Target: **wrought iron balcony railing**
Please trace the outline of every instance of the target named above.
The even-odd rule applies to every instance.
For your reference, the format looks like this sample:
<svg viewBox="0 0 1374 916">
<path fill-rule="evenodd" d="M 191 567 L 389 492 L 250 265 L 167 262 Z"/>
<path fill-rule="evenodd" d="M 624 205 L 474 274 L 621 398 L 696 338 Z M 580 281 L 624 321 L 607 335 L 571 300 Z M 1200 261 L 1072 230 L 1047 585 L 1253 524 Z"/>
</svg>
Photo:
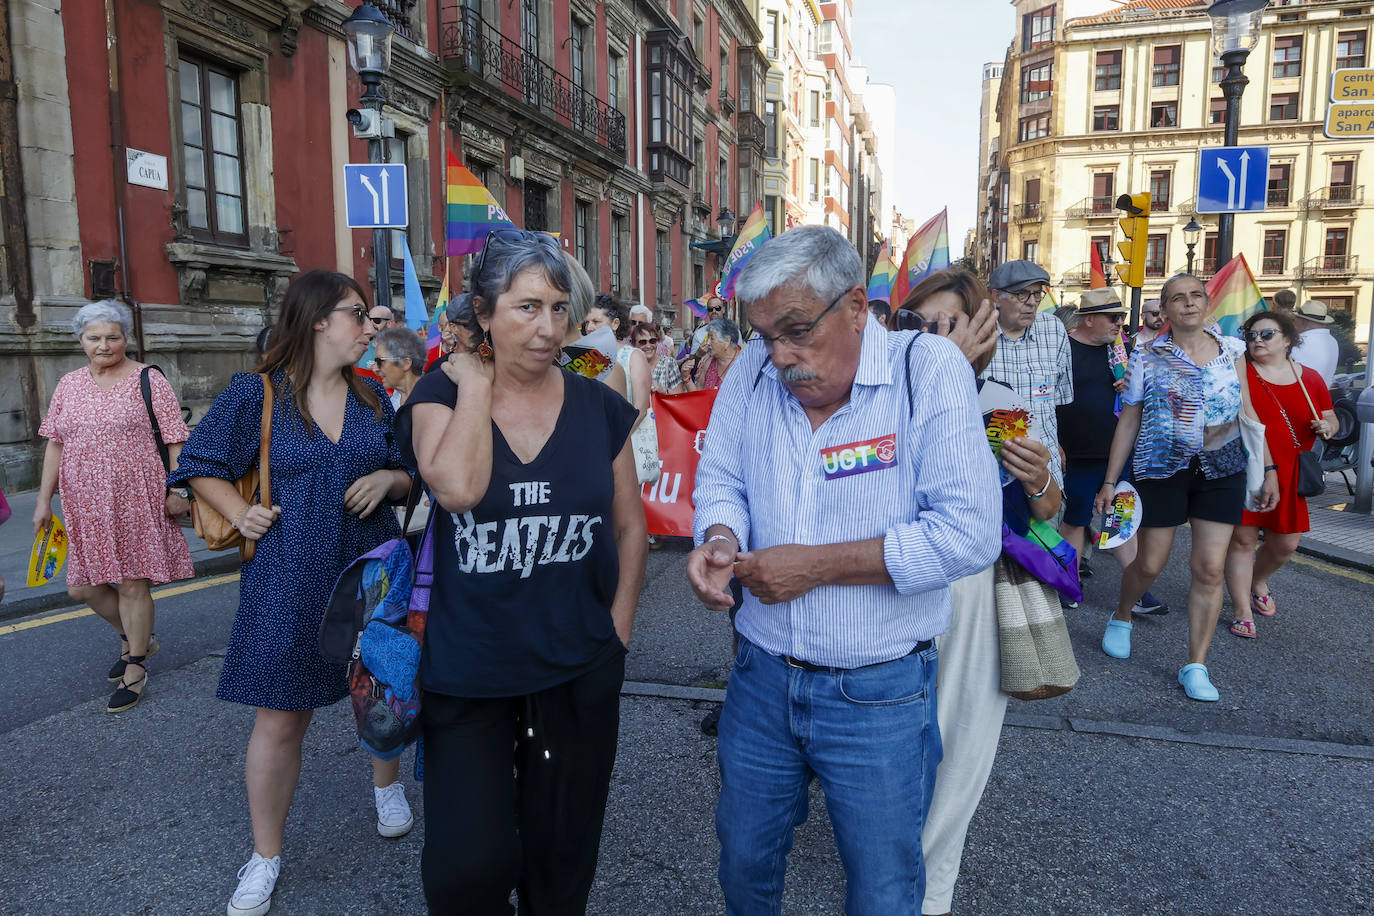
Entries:
<svg viewBox="0 0 1374 916">
<path fill-rule="evenodd" d="M 1063 284 L 1067 287 L 1086 287 L 1089 283 L 1091 268 L 1091 264 L 1088 260 L 1077 265 L 1064 273 L 1062 279 Z"/>
<path fill-rule="evenodd" d="M 1363 186 L 1345 185 L 1333 185 L 1317 190 L 1306 199 L 1309 207 L 1328 209 L 1340 209 L 1361 207 L 1363 203 Z"/>
<path fill-rule="evenodd" d="M 1327 254 L 1310 259 L 1302 264 L 1298 271 L 1298 276 L 1307 279 L 1325 279 L 1346 278 L 1354 276 L 1357 272 L 1358 255 L 1345 254 Z"/>
<path fill-rule="evenodd" d="M 1105 218 L 1117 215 L 1119 211 L 1115 208 L 1115 196 L 1095 196 L 1084 199 L 1068 209 L 1067 214 L 1069 218 Z"/>
<path fill-rule="evenodd" d="M 1264 256 L 1261 260 L 1261 275 L 1267 275 L 1271 276 L 1282 275 L 1284 271 L 1285 261 L 1284 256 Z"/>
<path fill-rule="evenodd" d="M 492 85 L 502 87 L 531 106 L 594 138 L 616 155 L 624 158 L 627 152 L 625 115 L 577 85 L 489 23 L 475 9 L 447 7 L 442 10 L 441 53 L 448 63 Z"/>
<path fill-rule="evenodd" d="M 1290 205 L 1291 196 L 1290 191 L 1286 188 L 1280 189 L 1269 189 L 1267 192 L 1267 205 L 1271 207 L 1286 207 Z"/>
<path fill-rule="evenodd" d="M 1014 219 L 1018 222 L 1040 221 L 1042 218 L 1042 206 L 1040 202 L 1030 202 L 1026 203 L 1017 204 L 1014 209 Z"/>
</svg>

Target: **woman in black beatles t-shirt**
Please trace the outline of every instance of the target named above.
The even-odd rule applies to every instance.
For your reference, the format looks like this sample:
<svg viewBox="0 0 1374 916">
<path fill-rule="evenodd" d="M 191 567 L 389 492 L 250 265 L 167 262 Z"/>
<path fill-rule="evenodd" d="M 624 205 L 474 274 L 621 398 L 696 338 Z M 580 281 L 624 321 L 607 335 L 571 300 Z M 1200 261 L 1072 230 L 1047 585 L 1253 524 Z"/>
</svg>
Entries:
<svg viewBox="0 0 1374 916">
<path fill-rule="evenodd" d="M 608 387 L 557 368 L 554 359 L 565 333 L 570 275 L 556 242 L 547 234 L 508 230 L 492 233 L 473 268 L 474 310 L 486 336 L 487 361 L 477 353 L 455 353 L 417 384 L 398 418 L 398 436 L 436 501 L 435 578 L 422 663 L 426 836 L 422 858 L 423 884 L 431 912 L 512 913 L 509 892 L 517 890 L 524 912 L 565 914 L 584 912 L 594 874 L 617 739 L 619 693 L 635 607 L 645 571 L 645 524 L 628 436 L 637 412 Z"/>
</svg>

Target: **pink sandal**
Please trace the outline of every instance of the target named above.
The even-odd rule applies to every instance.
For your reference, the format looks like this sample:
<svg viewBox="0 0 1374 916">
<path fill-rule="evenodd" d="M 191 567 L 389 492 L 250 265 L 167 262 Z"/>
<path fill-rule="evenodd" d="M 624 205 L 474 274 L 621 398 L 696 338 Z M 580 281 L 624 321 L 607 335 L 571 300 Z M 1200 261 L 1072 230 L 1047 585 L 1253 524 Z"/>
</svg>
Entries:
<svg viewBox="0 0 1374 916">
<path fill-rule="evenodd" d="M 1251 605 L 1253 612 L 1266 617 L 1273 617 L 1277 614 L 1276 606 L 1271 594 L 1259 595 L 1251 593 Z"/>
<path fill-rule="evenodd" d="M 1230 632 L 1234 635 L 1239 637 L 1252 639 L 1257 638 L 1257 631 L 1253 620 L 1234 620 L 1230 626 Z"/>
</svg>

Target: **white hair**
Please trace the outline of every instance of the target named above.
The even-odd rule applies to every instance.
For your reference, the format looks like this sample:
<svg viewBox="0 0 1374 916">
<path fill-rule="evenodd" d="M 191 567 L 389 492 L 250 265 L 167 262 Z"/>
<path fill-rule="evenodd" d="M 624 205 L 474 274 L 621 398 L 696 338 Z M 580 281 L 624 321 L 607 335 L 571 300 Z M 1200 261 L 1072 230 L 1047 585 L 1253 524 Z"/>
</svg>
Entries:
<svg viewBox="0 0 1374 916">
<path fill-rule="evenodd" d="M 89 325 L 100 323 L 111 323 L 118 324 L 126 338 L 130 336 L 132 331 L 132 314 L 126 305 L 114 299 L 105 299 L 87 304 L 77 311 L 72 322 L 73 332 L 80 338 Z"/>
<path fill-rule="evenodd" d="M 865 281 L 863 264 L 854 246 L 833 228 L 822 226 L 802 226 L 790 230 L 764 244 L 750 259 L 741 273 L 735 288 L 736 295 L 746 304 L 762 300 L 780 288 L 791 285 L 800 285 L 809 289 L 820 299 L 827 302 L 836 298 L 855 285 L 863 285 Z"/>
</svg>

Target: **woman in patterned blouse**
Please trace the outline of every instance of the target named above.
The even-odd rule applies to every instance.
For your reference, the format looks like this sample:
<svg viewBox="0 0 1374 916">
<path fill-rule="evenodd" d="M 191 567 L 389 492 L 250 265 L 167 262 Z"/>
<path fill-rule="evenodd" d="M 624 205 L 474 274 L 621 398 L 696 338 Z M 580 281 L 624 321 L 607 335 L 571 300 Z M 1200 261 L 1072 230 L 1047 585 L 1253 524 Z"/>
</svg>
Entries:
<svg viewBox="0 0 1374 916">
<path fill-rule="evenodd" d="M 1236 363 L 1245 348 L 1239 339 L 1223 337 L 1215 324 L 1204 283 L 1186 273 L 1169 279 L 1161 291 L 1161 304 L 1169 324 L 1166 330 L 1131 355 L 1121 415 L 1112 443 L 1105 481 L 1094 502 L 1097 513 L 1104 513 L 1112 503 L 1115 486 L 1131 454 L 1134 483 L 1140 497 L 1141 522 L 1137 560 L 1124 571 L 1117 611 L 1108 622 L 1101 646 L 1110 657 L 1128 658 L 1131 650 L 1131 608 L 1153 584 L 1169 557 L 1177 527 L 1187 521 L 1191 528 L 1188 663 L 1179 672 L 1179 681 L 1191 699 L 1209 701 L 1220 699 L 1204 664 L 1221 609 L 1225 558 L 1233 530 L 1242 521 L 1247 455 L 1238 430 L 1243 398 Z M 1267 469 L 1260 499 L 1261 512 L 1273 507 L 1278 497 L 1277 476 Z M 1272 464 L 1266 446 L 1265 465 Z"/>
</svg>

